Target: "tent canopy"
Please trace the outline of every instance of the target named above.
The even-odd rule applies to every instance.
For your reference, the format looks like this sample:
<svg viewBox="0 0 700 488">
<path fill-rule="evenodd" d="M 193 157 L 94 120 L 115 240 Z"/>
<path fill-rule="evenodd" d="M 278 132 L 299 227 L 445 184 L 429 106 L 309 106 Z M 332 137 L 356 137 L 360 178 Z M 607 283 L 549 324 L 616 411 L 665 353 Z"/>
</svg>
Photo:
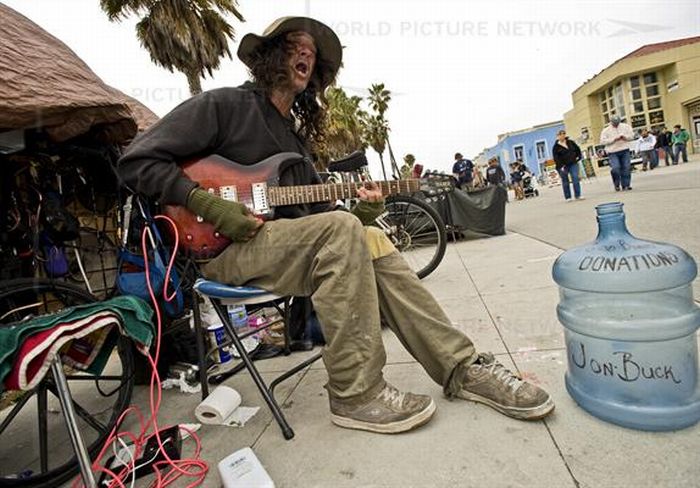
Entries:
<svg viewBox="0 0 700 488">
<path fill-rule="evenodd" d="M 0 131 L 17 129 L 44 128 L 53 141 L 61 142 L 86 133 L 92 130 L 99 137 L 109 142 L 124 143 L 133 138 L 139 130 L 144 130 L 158 120 L 157 116 L 138 101 L 107 85 L 70 49 L 62 42 L 22 15 L 0 3 L 0 64 L 2 71 L 0 78 Z"/>
</svg>

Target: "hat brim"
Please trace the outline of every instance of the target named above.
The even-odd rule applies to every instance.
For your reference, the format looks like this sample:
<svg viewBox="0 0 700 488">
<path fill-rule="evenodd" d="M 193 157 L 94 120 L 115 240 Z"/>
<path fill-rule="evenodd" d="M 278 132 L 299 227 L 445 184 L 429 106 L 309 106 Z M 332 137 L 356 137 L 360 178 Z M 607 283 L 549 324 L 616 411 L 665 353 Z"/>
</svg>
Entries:
<svg viewBox="0 0 700 488">
<path fill-rule="evenodd" d="M 253 60 L 253 55 L 258 48 L 268 40 L 287 33 L 299 31 L 305 32 L 313 37 L 317 51 L 317 58 L 321 59 L 332 68 L 334 77 L 340 68 L 342 61 L 342 46 L 336 34 L 331 28 L 316 20 L 305 17 L 284 17 L 276 21 L 268 27 L 263 35 L 258 35 L 251 33 L 246 34 L 242 39 L 237 50 L 237 56 L 246 66 L 250 67 Z"/>
</svg>

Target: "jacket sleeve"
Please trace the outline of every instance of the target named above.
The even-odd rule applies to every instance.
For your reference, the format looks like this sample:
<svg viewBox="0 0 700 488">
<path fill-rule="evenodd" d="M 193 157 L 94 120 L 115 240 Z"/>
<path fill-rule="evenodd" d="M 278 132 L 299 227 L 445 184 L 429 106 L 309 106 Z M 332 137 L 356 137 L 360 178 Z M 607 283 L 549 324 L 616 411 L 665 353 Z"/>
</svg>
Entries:
<svg viewBox="0 0 700 488">
<path fill-rule="evenodd" d="M 557 141 L 555 141 L 552 147 L 553 147 L 552 152 L 552 156 L 557 166 L 559 166 L 562 164 L 561 161 L 561 156 Z"/>
<path fill-rule="evenodd" d="M 215 150 L 219 134 L 218 105 L 210 93 L 202 93 L 182 103 L 147 131 L 139 136 L 127 149 L 118 162 L 117 174 L 121 183 L 133 191 L 164 204 L 185 205 L 188 193 L 198 185 L 185 176 L 177 163 Z"/>
<path fill-rule="evenodd" d="M 570 141 L 572 144 L 576 159 L 578 161 L 582 159 L 582 152 L 580 148 L 577 143 L 571 140 Z"/>
</svg>

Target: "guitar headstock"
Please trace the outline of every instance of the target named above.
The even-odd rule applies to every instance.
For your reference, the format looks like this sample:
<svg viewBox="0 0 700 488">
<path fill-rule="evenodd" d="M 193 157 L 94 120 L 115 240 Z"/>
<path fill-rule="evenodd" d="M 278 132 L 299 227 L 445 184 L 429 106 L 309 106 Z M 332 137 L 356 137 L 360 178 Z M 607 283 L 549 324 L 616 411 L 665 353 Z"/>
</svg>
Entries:
<svg viewBox="0 0 700 488">
<path fill-rule="evenodd" d="M 436 172 L 427 172 L 422 176 L 420 190 L 428 196 L 434 196 L 448 193 L 453 191 L 455 187 L 455 183 L 454 179 L 451 175 L 440 173 Z"/>
</svg>

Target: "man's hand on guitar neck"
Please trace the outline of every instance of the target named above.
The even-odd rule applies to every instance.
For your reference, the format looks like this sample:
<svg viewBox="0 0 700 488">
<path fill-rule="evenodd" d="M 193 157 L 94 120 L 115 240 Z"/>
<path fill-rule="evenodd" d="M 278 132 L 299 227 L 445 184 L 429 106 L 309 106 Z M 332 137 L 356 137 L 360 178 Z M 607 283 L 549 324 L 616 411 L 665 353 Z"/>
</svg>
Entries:
<svg viewBox="0 0 700 488">
<path fill-rule="evenodd" d="M 200 188 L 195 188 L 189 193 L 186 208 L 213 225 L 217 231 L 234 241 L 247 241 L 254 237 L 263 223 L 262 219 L 255 218 L 246 206 L 237 202 L 225 200 Z"/>
<path fill-rule="evenodd" d="M 377 217 L 383 213 L 385 209 L 384 204 L 384 196 L 376 183 L 372 182 L 368 182 L 365 187 L 357 188 L 358 204 L 352 209 L 352 213 L 365 225 L 370 225 Z"/>
<path fill-rule="evenodd" d="M 375 202 L 384 202 L 384 197 L 381 190 L 377 184 L 377 183 L 369 181 L 371 182 L 365 182 L 365 186 L 357 189 L 357 195 L 360 201 Z"/>
</svg>

